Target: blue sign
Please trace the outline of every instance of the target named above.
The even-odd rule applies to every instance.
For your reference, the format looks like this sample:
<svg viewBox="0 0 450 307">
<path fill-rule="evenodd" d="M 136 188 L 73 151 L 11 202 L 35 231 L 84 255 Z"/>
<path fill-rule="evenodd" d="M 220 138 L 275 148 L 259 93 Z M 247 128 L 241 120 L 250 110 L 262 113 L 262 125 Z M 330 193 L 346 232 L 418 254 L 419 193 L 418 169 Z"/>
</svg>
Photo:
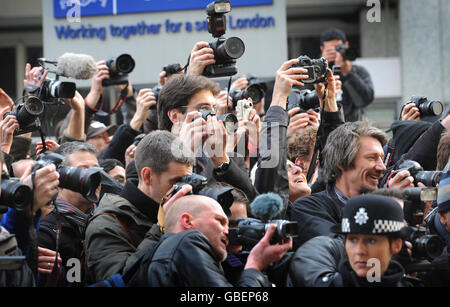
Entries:
<svg viewBox="0 0 450 307">
<path fill-rule="evenodd" d="M 214 0 L 54 0 L 54 18 L 64 18 L 70 14 L 73 16 L 73 11 L 77 9 L 80 13 L 80 17 L 93 16 L 126 14 L 137 13 L 160 12 L 169 11 L 190 10 L 205 9 L 207 5 Z M 232 7 L 248 6 L 269 5 L 273 5 L 273 0 L 230 0 Z"/>
</svg>

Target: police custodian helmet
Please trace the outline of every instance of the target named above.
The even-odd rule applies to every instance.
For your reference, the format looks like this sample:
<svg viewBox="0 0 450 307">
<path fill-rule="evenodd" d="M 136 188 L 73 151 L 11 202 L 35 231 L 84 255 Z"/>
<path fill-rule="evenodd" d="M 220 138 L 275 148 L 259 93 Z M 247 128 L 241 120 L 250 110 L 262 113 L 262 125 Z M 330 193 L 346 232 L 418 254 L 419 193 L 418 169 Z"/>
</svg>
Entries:
<svg viewBox="0 0 450 307">
<path fill-rule="evenodd" d="M 368 195 L 361 195 L 351 198 L 344 207 L 343 212 L 342 220 L 341 224 L 333 227 L 333 232 L 341 234 L 359 234 L 376 235 L 403 236 L 401 231 L 404 226 L 404 218 L 403 211 L 399 203 L 390 197 L 378 195 Z"/>
</svg>

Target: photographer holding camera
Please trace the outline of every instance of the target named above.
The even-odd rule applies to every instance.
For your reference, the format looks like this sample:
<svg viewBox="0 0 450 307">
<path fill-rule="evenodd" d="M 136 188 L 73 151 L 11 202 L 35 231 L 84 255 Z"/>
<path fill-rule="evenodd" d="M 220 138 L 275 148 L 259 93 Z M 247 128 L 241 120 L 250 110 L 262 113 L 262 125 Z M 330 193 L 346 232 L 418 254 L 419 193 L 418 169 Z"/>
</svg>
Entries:
<svg viewBox="0 0 450 307">
<path fill-rule="evenodd" d="M 34 205 L 32 209 L 30 200 L 33 196 L 29 187 L 25 192 L 23 188 L 18 188 L 29 195 L 22 195 L 29 200 L 25 203 L 16 199 L 12 196 L 10 189 L 11 185 L 5 182 L 13 183 L 3 174 L 0 180 L 2 182 L 0 190 L 1 194 L 0 203 L 2 219 L 0 229 L 0 256 L 4 257 L 0 263 L 0 287 L 32 287 L 36 285 L 36 281 L 37 273 L 45 273 L 47 268 L 48 258 L 44 257 L 48 255 L 54 258 L 56 254 L 52 251 L 39 248 L 30 242 L 30 238 L 29 227 L 36 227 L 34 222 L 39 223 L 39 210 L 45 203 L 51 199 L 56 191 L 53 184 L 58 184 L 57 173 L 52 174 L 54 167 L 50 166 L 36 174 L 35 181 L 35 190 Z M 4 163 L 2 154 L 0 154 L 0 168 L 3 168 Z M 23 255 L 27 255 L 27 262 Z M 25 173 L 23 181 L 27 175 Z M 37 202 L 38 198 L 42 202 Z"/>
<path fill-rule="evenodd" d="M 211 198 L 199 195 L 189 195 L 177 199 L 168 210 L 164 221 L 166 232 L 157 245 L 152 248 L 151 261 L 144 269 L 146 279 L 142 285 L 155 287 L 166 286 L 190 287 L 194 286 L 209 287 L 233 286 L 225 277 L 221 264 L 227 257 L 228 233 L 228 219 L 223 210 L 221 205 Z M 237 285 L 251 287 L 270 286 L 267 279 L 261 271 L 274 262 L 280 259 L 292 246 L 292 238 L 282 243 L 272 245 L 268 242 L 275 232 L 275 226 L 271 225 L 265 235 L 251 251 Z M 166 258 L 170 254 L 170 259 Z"/>
<path fill-rule="evenodd" d="M 344 32 L 339 29 L 330 29 L 325 31 L 321 35 L 321 48 L 322 55 L 328 62 L 331 68 L 335 65 L 341 67 L 341 74 L 340 79 L 342 82 L 342 99 L 338 99 L 338 103 L 342 103 L 346 122 L 362 120 L 362 116 L 364 112 L 364 108 L 368 106 L 374 99 L 374 86 L 369 73 L 364 67 L 358 65 L 354 65 L 353 62 L 356 58 L 356 53 L 351 49 Z"/>
<path fill-rule="evenodd" d="M 227 150 L 227 144 L 234 141 L 237 121 L 236 116 L 230 113 L 216 116 L 216 96 L 220 91 L 219 85 L 208 78 L 200 76 L 183 75 L 185 76 L 174 76 L 164 87 L 160 93 L 158 103 L 158 121 L 159 129 L 169 131 L 178 136 L 189 149 L 196 154 L 196 165 L 193 172 L 205 176 L 211 184 L 214 181 L 225 182 L 243 191 L 251 201 L 257 193 L 250 180 L 243 159 L 239 157 L 229 157 Z"/>
<path fill-rule="evenodd" d="M 127 182 L 119 195 L 107 193 L 103 196 L 86 229 L 86 265 L 88 272 L 88 282 L 91 283 L 103 280 L 117 273 L 122 273 L 131 265 L 147 250 L 150 245 L 159 239 L 160 229 L 157 224 L 160 202 L 173 185 L 186 175 L 192 173 L 192 167 L 194 163 L 194 158 L 192 152 L 184 146 L 182 142 L 170 132 L 157 130 L 152 132 L 144 137 L 137 146 L 135 157 L 136 169 L 138 173 L 138 179 L 127 178 Z"/>
<path fill-rule="evenodd" d="M 87 176 L 88 172 L 99 166 L 96 149 L 91 144 L 78 142 L 66 142 L 59 147 L 54 153 L 59 155 L 45 154 L 41 154 L 37 162 L 44 166 L 49 163 L 57 162 L 53 160 L 53 156 L 63 159 L 61 163 L 61 167 L 71 167 L 75 168 L 79 171 L 85 172 L 82 178 L 77 177 L 73 169 L 68 173 L 61 174 L 61 181 L 59 184 L 59 194 L 54 203 L 55 206 L 49 215 L 41 222 L 39 232 L 39 246 L 51 250 L 56 250 L 60 253 L 64 269 L 61 273 L 65 273 L 65 265 L 69 259 L 74 258 L 81 260 L 83 256 L 83 247 L 86 225 L 95 208 L 94 200 L 98 197 L 100 189 L 99 183 L 100 181 Z M 55 276 L 50 276 L 39 281 L 42 285 L 56 283 Z M 66 278 L 59 278 L 58 285 L 66 285 Z M 73 186 L 81 187 L 81 191 L 76 191 L 72 188 L 69 188 L 66 184 Z M 84 185 L 89 185 L 89 194 L 85 193 Z M 69 286 L 76 286 L 81 285 L 78 283 L 74 283 Z M 59 174 L 63 170 L 58 166 Z"/>
<path fill-rule="evenodd" d="M 450 284 L 450 207 L 450 193 L 449 189 L 450 185 L 450 155 L 448 155 L 447 164 L 442 172 L 437 193 L 437 198 L 436 203 L 432 203 L 434 207 L 425 219 L 426 223 L 425 225 L 432 234 L 437 234 L 442 239 L 444 247 L 442 253 L 431 261 L 432 268 L 421 273 L 420 276 L 424 281 L 426 286 L 440 287 L 444 286 L 448 287 Z"/>
<path fill-rule="evenodd" d="M 398 148 L 387 148 L 385 163 L 388 169 L 385 173 L 383 179 L 381 180 L 381 184 L 390 186 L 390 178 L 400 167 L 405 160 L 411 160 L 416 162 L 426 171 L 433 171 L 437 169 L 438 149 L 442 136 L 444 136 L 446 131 L 450 131 L 450 113 L 443 118 L 436 121 L 417 138 L 414 143 L 410 145 L 406 152 L 402 152 L 406 147 L 397 144 Z M 429 124 L 413 122 L 417 125 L 414 130 L 410 129 L 413 133 L 419 129 L 419 126 L 428 126 Z M 442 158 L 441 156 L 440 162 L 441 168 L 444 163 L 446 157 Z M 440 150 L 445 152 L 445 144 L 443 149 Z M 410 120 L 409 123 L 413 123 Z M 400 152 L 396 152 L 398 149 Z"/>
</svg>

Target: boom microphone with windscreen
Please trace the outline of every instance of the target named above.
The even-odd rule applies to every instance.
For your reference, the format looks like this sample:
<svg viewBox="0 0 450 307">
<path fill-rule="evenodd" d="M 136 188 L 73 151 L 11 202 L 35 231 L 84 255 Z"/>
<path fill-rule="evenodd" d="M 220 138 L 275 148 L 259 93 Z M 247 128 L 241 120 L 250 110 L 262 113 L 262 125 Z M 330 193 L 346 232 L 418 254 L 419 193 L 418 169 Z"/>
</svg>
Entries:
<svg viewBox="0 0 450 307">
<path fill-rule="evenodd" d="M 43 58 L 39 58 L 38 61 L 52 64 L 56 65 L 56 74 L 62 76 L 75 79 L 86 80 L 90 79 L 94 76 L 97 71 L 96 63 L 92 56 L 84 54 L 65 53 L 56 60 L 49 59 Z"/>
</svg>

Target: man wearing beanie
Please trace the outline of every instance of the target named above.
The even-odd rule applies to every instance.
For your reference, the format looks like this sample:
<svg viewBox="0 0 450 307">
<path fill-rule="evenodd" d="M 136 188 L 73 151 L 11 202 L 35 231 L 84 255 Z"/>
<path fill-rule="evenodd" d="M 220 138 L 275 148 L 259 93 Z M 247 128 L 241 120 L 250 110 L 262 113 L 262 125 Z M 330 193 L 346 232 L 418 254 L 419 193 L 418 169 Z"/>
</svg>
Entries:
<svg viewBox="0 0 450 307">
<path fill-rule="evenodd" d="M 396 287 L 413 286 L 405 278 L 405 271 L 401 264 L 391 259 L 393 256 L 401 251 L 404 222 L 403 210 L 394 199 L 384 196 L 367 194 L 351 198 L 343 209 L 342 223 L 333 227 L 334 233 L 344 235 L 334 238 L 324 236 L 316 237 L 307 242 L 297 250 L 292 260 L 288 280 L 288 286 L 339 287 Z"/>
</svg>

